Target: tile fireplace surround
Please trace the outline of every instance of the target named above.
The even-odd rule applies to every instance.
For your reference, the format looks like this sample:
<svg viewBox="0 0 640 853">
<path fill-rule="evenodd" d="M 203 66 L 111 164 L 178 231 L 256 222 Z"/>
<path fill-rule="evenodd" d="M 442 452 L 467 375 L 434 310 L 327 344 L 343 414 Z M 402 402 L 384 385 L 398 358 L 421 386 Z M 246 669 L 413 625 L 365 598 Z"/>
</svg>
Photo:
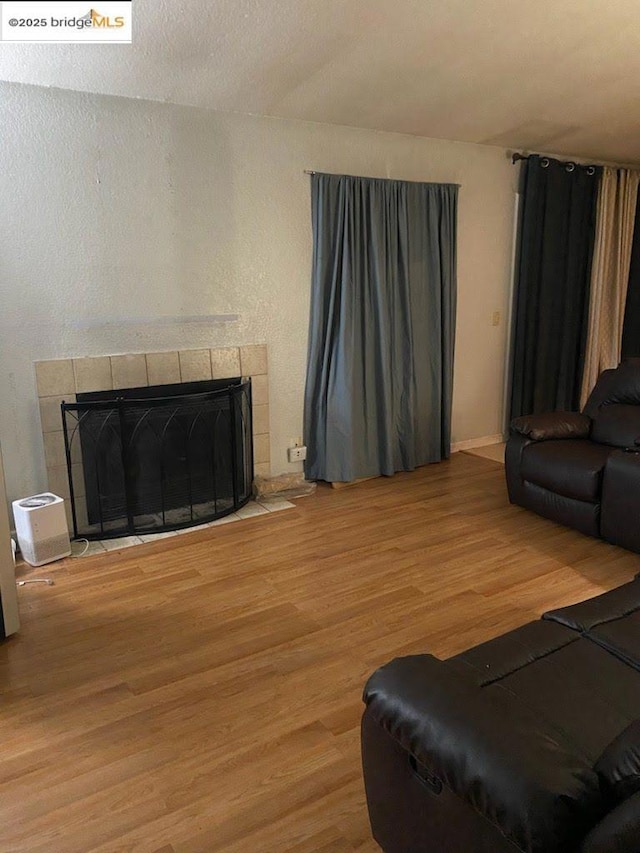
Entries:
<svg viewBox="0 0 640 853">
<path fill-rule="evenodd" d="M 245 376 L 251 376 L 252 382 L 254 461 L 254 472 L 258 475 L 270 474 L 269 400 L 268 393 L 268 365 L 266 344 L 216 349 L 201 349 L 65 359 L 34 362 L 49 490 L 65 498 L 68 518 L 70 522 L 69 492 L 60 407 L 61 401 L 75 402 L 77 393 Z"/>
</svg>

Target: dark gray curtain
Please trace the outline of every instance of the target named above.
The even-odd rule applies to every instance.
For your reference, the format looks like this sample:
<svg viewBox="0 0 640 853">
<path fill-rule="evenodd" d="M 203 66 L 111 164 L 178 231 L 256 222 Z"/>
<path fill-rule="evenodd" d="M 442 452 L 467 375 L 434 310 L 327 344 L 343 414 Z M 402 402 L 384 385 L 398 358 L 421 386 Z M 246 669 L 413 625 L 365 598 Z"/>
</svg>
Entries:
<svg viewBox="0 0 640 853">
<path fill-rule="evenodd" d="M 448 457 L 450 448 L 450 420 L 456 296 L 456 236 L 457 186 L 316 174 L 311 177 L 313 238 L 314 242 L 308 362 L 305 397 L 304 431 L 307 448 L 306 476 L 311 479 L 345 481 L 410 469 Z"/>
<path fill-rule="evenodd" d="M 625 311 L 621 358 L 640 357 L 640 195 L 637 203 L 628 287 Z"/>
<path fill-rule="evenodd" d="M 601 170 L 532 155 L 523 165 L 523 208 L 520 222 L 518 260 L 514 299 L 514 323 L 511 374 L 511 417 L 554 410 L 574 410 L 579 408 L 581 386 L 588 322 L 590 275 L 595 229 L 597 193 Z"/>
</svg>

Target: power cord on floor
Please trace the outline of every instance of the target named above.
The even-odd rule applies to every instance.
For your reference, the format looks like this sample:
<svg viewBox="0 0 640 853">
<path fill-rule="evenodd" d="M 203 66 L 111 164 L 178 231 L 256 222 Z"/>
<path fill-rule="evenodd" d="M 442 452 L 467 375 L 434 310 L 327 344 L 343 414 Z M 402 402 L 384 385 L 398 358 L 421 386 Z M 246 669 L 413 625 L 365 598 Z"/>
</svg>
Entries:
<svg viewBox="0 0 640 853">
<path fill-rule="evenodd" d="M 88 539 L 82 538 L 71 543 L 72 550 L 71 557 L 76 558 L 84 556 L 89 549 L 90 544 Z M 16 585 L 20 587 L 24 586 L 27 584 L 40 583 L 44 583 L 49 586 L 53 586 L 56 582 L 50 578 L 30 578 L 16 581 Z M 76 542 L 80 543 L 84 542 L 84 549 L 79 553 L 73 553 L 73 546 Z M 13 555 L 15 564 L 16 546 L 15 540 L 12 539 Z"/>
<path fill-rule="evenodd" d="M 72 550 L 71 557 L 76 558 L 82 557 L 86 554 L 89 549 L 90 544 L 88 539 L 84 538 L 76 539 L 72 544 Z M 84 549 L 79 553 L 73 553 L 73 546 L 76 542 L 79 543 L 84 542 L 85 544 Z"/>
</svg>

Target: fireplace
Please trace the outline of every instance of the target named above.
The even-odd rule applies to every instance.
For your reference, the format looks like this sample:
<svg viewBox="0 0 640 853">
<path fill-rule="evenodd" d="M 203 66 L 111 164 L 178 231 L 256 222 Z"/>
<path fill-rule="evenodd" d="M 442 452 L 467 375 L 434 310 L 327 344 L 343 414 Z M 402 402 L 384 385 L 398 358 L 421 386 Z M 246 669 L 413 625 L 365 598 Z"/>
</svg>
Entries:
<svg viewBox="0 0 640 853">
<path fill-rule="evenodd" d="M 61 403 L 65 449 L 74 536 L 90 539 L 100 539 L 173 530 L 214 520 L 237 510 L 250 499 L 253 474 L 251 379 L 233 378 L 130 388 L 77 394 L 77 401 Z"/>
</svg>

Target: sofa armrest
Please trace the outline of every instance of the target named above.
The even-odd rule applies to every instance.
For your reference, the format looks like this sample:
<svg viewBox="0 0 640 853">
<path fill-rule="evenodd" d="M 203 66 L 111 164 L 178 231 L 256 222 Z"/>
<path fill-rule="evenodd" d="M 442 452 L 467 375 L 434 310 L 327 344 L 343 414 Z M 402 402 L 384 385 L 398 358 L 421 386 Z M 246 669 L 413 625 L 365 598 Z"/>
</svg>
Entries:
<svg viewBox="0 0 640 853">
<path fill-rule="evenodd" d="M 511 431 L 522 435 L 536 441 L 556 439 L 589 438 L 591 426 L 591 419 L 586 415 L 575 412 L 551 412 L 542 414 L 523 416 L 515 418 L 510 425 Z"/>
<path fill-rule="evenodd" d="M 364 697 L 369 713 L 403 748 L 437 776 L 448 787 L 492 823 L 519 849 L 528 853 L 559 853 L 576 848 L 586 833 L 600 817 L 604 810 L 597 776 L 560 733 L 545 727 L 541 718 L 498 682 L 483 688 L 478 687 L 471 673 L 467 674 L 463 663 L 441 662 L 428 654 L 396 659 L 373 674 L 366 685 Z"/>
<path fill-rule="evenodd" d="M 580 849 L 580 853 L 638 853 L 640 834 L 640 793 L 637 793 L 622 802 L 605 816 L 586 836 Z"/>
<path fill-rule="evenodd" d="M 605 749 L 594 766 L 595 771 L 601 779 L 601 783 L 611 794 L 618 801 L 640 792 L 640 719 L 636 719 L 613 740 Z"/>
</svg>

